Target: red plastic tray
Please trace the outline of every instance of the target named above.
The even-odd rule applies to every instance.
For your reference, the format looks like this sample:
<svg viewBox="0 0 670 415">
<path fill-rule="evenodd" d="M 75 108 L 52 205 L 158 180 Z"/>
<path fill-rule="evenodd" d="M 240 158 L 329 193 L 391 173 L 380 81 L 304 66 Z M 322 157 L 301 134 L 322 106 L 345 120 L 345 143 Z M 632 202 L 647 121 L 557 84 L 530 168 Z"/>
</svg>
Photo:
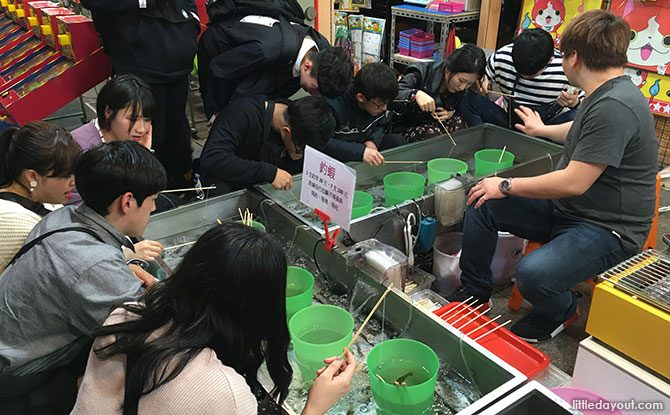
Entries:
<svg viewBox="0 0 670 415">
<path fill-rule="evenodd" d="M 530 378 L 544 368 L 549 365 L 550 361 L 547 355 L 503 327 L 481 338 L 478 343 L 491 352 Z M 464 306 L 462 311 L 455 311 L 450 314 L 445 314 L 451 309 L 463 303 L 457 302 L 452 302 L 433 312 L 439 317 L 444 315 L 443 320 L 449 320 L 449 323 L 455 323 L 455 328 L 467 333 L 491 320 L 487 317 L 480 314 L 476 311 L 459 321 L 462 316 L 470 312 L 472 308 Z M 496 321 L 487 325 L 483 328 L 472 333 L 469 337 L 475 339 L 485 333 L 499 326 Z M 485 307 L 481 307 L 481 311 L 485 311 Z"/>
</svg>

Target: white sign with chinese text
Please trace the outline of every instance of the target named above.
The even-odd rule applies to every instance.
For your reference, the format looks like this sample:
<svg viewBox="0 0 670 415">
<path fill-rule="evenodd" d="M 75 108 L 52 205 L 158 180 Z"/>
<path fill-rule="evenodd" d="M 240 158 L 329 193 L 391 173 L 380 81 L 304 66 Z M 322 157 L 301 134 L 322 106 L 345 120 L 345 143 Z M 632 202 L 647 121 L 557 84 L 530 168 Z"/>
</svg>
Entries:
<svg viewBox="0 0 670 415">
<path fill-rule="evenodd" d="M 301 202 L 313 208 L 318 209 L 330 216 L 331 221 L 348 231 L 349 230 L 356 180 L 356 171 L 333 158 L 307 146 L 304 153 L 303 175 L 300 198 Z"/>
</svg>

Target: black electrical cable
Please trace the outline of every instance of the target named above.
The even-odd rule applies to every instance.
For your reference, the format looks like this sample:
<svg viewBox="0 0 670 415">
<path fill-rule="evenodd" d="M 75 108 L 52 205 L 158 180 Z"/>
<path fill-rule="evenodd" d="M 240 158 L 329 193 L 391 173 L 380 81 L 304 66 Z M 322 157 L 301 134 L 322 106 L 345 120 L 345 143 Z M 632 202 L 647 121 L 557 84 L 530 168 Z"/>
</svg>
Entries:
<svg viewBox="0 0 670 415">
<path fill-rule="evenodd" d="M 379 225 L 379 226 L 370 238 L 367 239 L 375 238 L 381 230 L 387 223 L 395 218 L 395 216 L 391 216 Z M 403 222 L 405 221 L 405 217 L 401 214 L 399 209 L 396 205 L 396 209 L 393 210 L 393 213 L 397 214 Z"/>
</svg>

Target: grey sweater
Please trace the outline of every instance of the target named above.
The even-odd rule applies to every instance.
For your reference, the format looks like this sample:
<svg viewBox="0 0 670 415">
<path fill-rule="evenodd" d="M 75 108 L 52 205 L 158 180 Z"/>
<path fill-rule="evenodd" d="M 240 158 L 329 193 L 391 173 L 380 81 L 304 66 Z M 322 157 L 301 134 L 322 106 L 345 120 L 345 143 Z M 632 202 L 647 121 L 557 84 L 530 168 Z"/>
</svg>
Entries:
<svg viewBox="0 0 670 415">
<path fill-rule="evenodd" d="M 132 248 L 130 241 L 103 217 L 84 204 L 79 207 L 64 207 L 48 215 L 34 227 L 26 241 L 30 241 L 42 234 L 55 229 L 76 226 L 84 226 L 94 231 L 105 243 L 84 232 L 72 231 L 53 234 L 41 241 L 5 270 L 0 279 L 0 378 L 5 375 L 21 376 L 40 372 L 66 365 L 71 362 L 91 339 L 93 330 L 103 323 L 113 306 L 135 298 L 140 294 L 141 285 L 128 268 L 121 248 L 122 244 Z M 6 359 L 10 364 L 2 368 L 2 362 Z"/>
</svg>

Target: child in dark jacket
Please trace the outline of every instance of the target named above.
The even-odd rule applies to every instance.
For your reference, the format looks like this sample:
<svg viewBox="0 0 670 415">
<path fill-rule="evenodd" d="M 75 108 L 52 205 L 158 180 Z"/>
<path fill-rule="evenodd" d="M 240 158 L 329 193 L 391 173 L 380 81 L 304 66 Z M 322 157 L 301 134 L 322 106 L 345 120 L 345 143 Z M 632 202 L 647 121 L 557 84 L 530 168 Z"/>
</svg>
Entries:
<svg viewBox="0 0 670 415">
<path fill-rule="evenodd" d="M 251 96 L 237 99 L 227 106 L 215 120 L 213 124 L 198 163 L 203 185 L 213 185 L 217 187 L 210 195 L 219 195 L 257 184 L 270 183 L 276 190 L 289 190 L 293 187 L 292 175 L 302 171 L 304 146 L 308 145 L 320 151 L 332 135 L 335 123 L 331 110 L 322 97 L 308 96 L 289 103 L 270 100 L 263 96 Z"/>
<path fill-rule="evenodd" d="M 379 151 L 405 144 L 404 138 L 400 135 L 385 134 L 388 124 L 386 111 L 388 103 L 394 99 L 398 92 L 398 85 L 396 76 L 393 70 L 383 63 L 373 63 L 365 65 L 357 74 L 353 84 L 341 97 L 326 100 L 332 108 L 337 122 L 334 136 L 324 148 L 324 152 L 343 162 L 354 161 L 364 161 L 373 166 L 381 165 L 385 160 Z"/>
</svg>

